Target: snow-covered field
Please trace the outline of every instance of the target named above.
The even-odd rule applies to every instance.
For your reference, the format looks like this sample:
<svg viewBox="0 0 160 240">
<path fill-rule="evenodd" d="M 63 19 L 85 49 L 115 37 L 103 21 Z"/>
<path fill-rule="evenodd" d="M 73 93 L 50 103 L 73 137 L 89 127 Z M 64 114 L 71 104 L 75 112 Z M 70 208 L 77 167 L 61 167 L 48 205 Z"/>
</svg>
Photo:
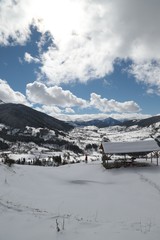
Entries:
<svg viewBox="0 0 160 240">
<path fill-rule="evenodd" d="M 0 163 L 0 240 L 52 240 L 56 239 L 61 240 L 103 240 L 107 239 L 112 240 L 158 240 L 160 235 L 160 167 L 153 165 L 149 167 L 138 168 L 124 168 L 108 170 L 104 169 L 99 161 L 94 162 L 73 164 L 57 167 L 41 167 L 24 165 L 15 165 L 10 168 Z M 56 231 L 59 226 L 60 232 Z"/>
</svg>

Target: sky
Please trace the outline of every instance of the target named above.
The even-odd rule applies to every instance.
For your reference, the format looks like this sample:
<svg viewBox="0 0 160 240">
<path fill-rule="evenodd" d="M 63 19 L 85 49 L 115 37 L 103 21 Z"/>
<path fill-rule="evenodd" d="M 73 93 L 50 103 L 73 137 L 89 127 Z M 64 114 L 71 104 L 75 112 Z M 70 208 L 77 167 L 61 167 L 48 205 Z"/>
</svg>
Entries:
<svg viewBox="0 0 160 240">
<path fill-rule="evenodd" d="M 59 0 L 0 0 L 0 99 L 4 102 L 18 103 L 26 105 L 62 120 L 90 120 L 96 118 L 104 118 L 111 117 L 119 119 L 142 118 L 160 114 L 158 103 L 160 99 L 160 31 L 159 27 L 160 17 L 159 13 L 160 9 L 160 1 L 155 0 Z"/>
</svg>

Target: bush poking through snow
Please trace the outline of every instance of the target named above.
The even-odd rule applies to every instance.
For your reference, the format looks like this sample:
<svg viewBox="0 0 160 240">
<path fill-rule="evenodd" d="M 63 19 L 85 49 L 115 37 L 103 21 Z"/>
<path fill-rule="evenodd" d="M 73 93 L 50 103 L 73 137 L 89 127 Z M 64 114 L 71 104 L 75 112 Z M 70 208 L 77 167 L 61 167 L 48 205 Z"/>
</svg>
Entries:
<svg viewBox="0 0 160 240">
<path fill-rule="evenodd" d="M 60 231 L 65 229 L 65 219 L 63 217 L 63 222 L 61 222 L 61 228 L 60 228 L 58 220 L 56 218 L 56 228 L 57 232 L 61 232 Z"/>
<path fill-rule="evenodd" d="M 60 232 L 60 229 L 59 224 L 57 218 L 56 221 L 56 226 L 57 232 Z"/>
</svg>

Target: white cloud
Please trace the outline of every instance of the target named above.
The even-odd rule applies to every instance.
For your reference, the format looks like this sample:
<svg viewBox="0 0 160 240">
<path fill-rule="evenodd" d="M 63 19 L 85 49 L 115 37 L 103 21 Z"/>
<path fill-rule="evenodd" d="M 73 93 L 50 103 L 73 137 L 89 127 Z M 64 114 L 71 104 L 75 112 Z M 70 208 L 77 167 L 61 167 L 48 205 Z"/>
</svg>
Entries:
<svg viewBox="0 0 160 240">
<path fill-rule="evenodd" d="M 42 66 L 41 71 L 47 77 L 50 84 L 59 84 L 63 82 L 67 83 L 78 80 L 85 82 L 90 79 L 102 77 L 113 71 L 113 64 L 116 58 L 120 58 L 125 59 L 129 58 L 134 61 L 141 60 L 150 61 L 152 59 L 160 59 L 160 50 L 159 46 L 160 38 L 160 32 L 157 25 L 160 20 L 159 9 L 160 11 L 160 2 L 156 0 L 118 0 L 107 0 L 80 0 L 61 0 L 57 1 L 53 0 L 21 0 L 17 1 L 11 0 L 1 0 L 0 9 L 0 14 L 1 18 L 0 25 L 0 44 L 6 45 L 11 43 L 14 44 L 23 44 L 29 39 L 30 33 L 30 28 L 31 24 L 35 24 L 42 33 L 49 32 L 54 39 L 56 46 L 50 46 L 46 52 L 41 55 Z M 159 86 L 159 83 L 156 78 L 152 80 Z M 45 39 L 42 39 L 40 46 Z"/>
<path fill-rule="evenodd" d="M 53 105 L 63 107 L 70 107 L 77 106 L 82 107 L 86 105 L 86 101 L 80 98 L 78 98 L 69 91 L 68 90 L 64 90 L 60 87 L 56 86 L 50 87 L 48 87 L 42 83 L 38 82 L 34 82 L 34 83 L 27 84 L 27 88 L 26 93 L 29 100 L 34 103 L 37 103 L 45 105 Z"/>
<path fill-rule="evenodd" d="M 39 63 L 40 61 L 38 58 L 34 57 L 33 57 L 28 53 L 26 52 L 24 56 L 24 60 L 29 63 L 36 62 L 34 63 Z"/>
<path fill-rule="evenodd" d="M 121 103 L 123 102 L 118 102 L 113 99 L 109 100 L 105 98 L 101 98 L 101 96 L 96 94 L 97 93 L 92 93 L 91 96 L 90 102 L 90 106 L 92 106 L 104 113 L 109 112 L 136 112 L 140 111 L 140 107 L 133 101 L 128 101 Z"/>
<path fill-rule="evenodd" d="M 54 106 L 64 108 L 66 113 L 72 113 L 75 111 L 70 107 L 90 108 L 97 109 L 101 112 L 136 112 L 140 111 L 140 107 L 133 101 L 127 101 L 122 103 L 114 100 L 113 99 L 109 100 L 105 98 L 101 98 L 101 96 L 96 94 L 97 93 L 92 93 L 89 101 L 79 98 L 74 95 L 70 91 L 66 90 L 64 90 L 60 87 L 56 86 L 50 87 L 48 87 L 42 83 L 38 82 L 34 82 L 27 85 L 27 89 L 26 93 L 28 98 L 30 102 L 35 103 L 37 103 L 48 106 L 47 108 L 51 110 L 50 112 L 52 112 L 52 107 Z"/>
<path fill-rule="evenodd" d="M 152 95 L 157 94 L 155 95 L 160 95 L 160 88 L 156 89 L 152 88 L 149 87 L 146 91 L 146 92 L 148 95 Z"/>
<path fill-rule="evenodd" d="M 52 47 L 42 55 L 42 61 L 43 65 L 41 69 L 42 71 L 47 77 L 50 84 L 59 84 L 63 82 L 69 83 L 69 82 L 79 79 L 82 83 L 94 78 L 100 78 L 113 71 L 113 66 L 114 62 L 117 58 L 124 59 L 130 58 L 132 61 L 156 59 L 160 58 L 160 51 L 159 46 L 160 36 L 160 32 L 157 28 L 157 24 L 160 19 L 159 12 L 160 6 L 160 2 L 156 1 L 143 0 L 141 1 L 123 0 L 119 1 L 115 0 L 109 1 L 100 0 L 86 1 L 79 1 L 80 15 L 74 16 L 73 24 L 69 23 L 65 32 L 65 38 L 62 32 L 64 22 L 61 19 L 61 30 L 54 32 L 54 28 L 50 28 L 51 33 L 55 36 L 55 42 L 58 48 Z M 79 24 L 74 25 L 74 21 Z"/>
<path fill-rule="evenodd" d="M 151 61 L 146 61 L 136 62 L 132 64 L 129 70 L 130 73 L 134 75 L 134 77 L 138 80 L 136 81 L 144 83 L 149 86 L 147 87 L 149 88 L 147 92 L 150 94 L 151 94 L 155 93 L 160 95 L 160 60 L 155 61 L 153 60 L 149 60 Z M 152 88 L 153 86 L 154 88 L 154 89 Z"/>
<path fill-rule="evenodd" d="M 18 103 L 28 105 L 30 105 L 27 101 L 25 96 L 21 93 L 13 90 L 8 84 L 5 80 L 1 80 L 0 78 L 0 99 L 6 103 Z"/>
<path fill-rule="evenodd" d="M 83 109 L 88 109 L 86 108 L 93 109 L 98 109 L 100 112 L 105 113 L 110 113 L 115 112 L 119 113 L 130 112 L 139 112 L 140 108 L 137 103 L 133 102 L 135 101 L 118 102 L 113 99 L 109 100 L 105 98 L 103 98 L 95 93 L 92 93 L 89 100 L 88 101 L 81 98 L 76 97 L 74 94 L 67 90 L 63 90 L 62 88 L 57 86 L 49 87 L 39 82 L 33 82 L 35 83 L 30 83 L 27 85 L 27 89 L 26 94 L 29 101 L 36 104 L 37 103 L 42 105 L 41 110 L 50 115 L 66 113 L 75 113 L 74 109 L 72 108 L 77 107 Z"/>
<path fill-rule="evenodd" d="M 34 108 L 38 111 L 39 111 L 43 112 L 53 117 L 55 117 L 64 121 L 68 119 L 69 116 L 66 114 L 71 114 L 75 113 L 73 109 L 71 108 L 60 108 L 56 106 L 54 106 L 42 105 L 41 107 L 38 107 Z"/>
<path fill-rule="evenodd" d="M 39 111 L 43 112 L 51 116 L 56 117 L 54 116 L 59 116 L 62 112 L 63 111 L 59 108 L 55 106 L 42 105 L 44 106 L 40 107 L 36 107 L 35 109 Z"/>
<path fill-rule="evenodd" d="M 104 119 L 110 117 L 114 118 L 115 119 L 123 120 L 136 119 L 142 119 L 146 118 L 151 117 L 151 115 L 136 113 L 127 113 L 105 114 L 100 113 L 98 114 L 76 114 L 72 115 L 62 114 L 57 115 L 58 119 L 68 121 L 88 121 L 96 119 Z M 56 115 L 51 115 L 54 116 Z"/>
<path fill-rule="evenodd" d="M 101 98 L 101 96 L 96 94 L 97 93 L 92 93 L 89 101 L 79 98 L 78 98 L 69 91 L 68 90 L 64 90 L 60 87 L 56 86 L 52 87 L 48 87 L 42 83 L 38 82 L 34 82 L 27 85 L 27 89 L 26 93 L 29 101 L 33 103 L 37 103 L 42 105 L 42 110 L 51 115 L 57 111 L 53 111 L 53 106 L 54 108 L 58 107 L 58 113 L 64 112 L 69 113 L 74 113 L 74 110 L 70 107 L 90 108 L 94 109 L 98 109 L 99 111 L 104 113 L 119 112 L 136 112 L 140 111 L 140 107 L 134 101 L 118 102 L 114 100 L 113 99 L 109 100 L 105 98 Z"/>
<path fill-rule="evenodd" d="M 47 76 L 49 84 L 56 84 L 67 83 L 72 82 L 78 80 L 82 82 L 85 82 L 91 79 L 103 77 L 105 74 L 113 71 L 112 61 L 115 59 L 111 56 L 105 56 L 103 46 L 99 47 L 95 45 L 92 41 L 84 37 L 80 37 L 73 35 L 68 43 L 64 43 L 66 46 L 59 46 L 58 50 L 52 47 L 46 52 L 41 56 L 43 66 L 41 68 L 42 73 Z"/>
<path fill-rule="evenodd" d="M 66 108 L 65 111 L 65 113 L 75 113 L 75 111 L 71 108 Z"/>
<path fill-rule="evenodd" d="M 63 121 L 88 121 L 92 120 L 97 119 L 101 120 L 104 119 L 111 117 L 115 119 L 123 120 L 136 119 L 142 119 L 146 118 L 151 117 L 151 115 L 132 112 L 113 113 L 105 113 L 87 114 L 70 114 L 75 112 L 71 110 L 70 112 L 70 108 L 63 109 L 55 106 L 42 105 L 44 106 L 34 108 L 37 110 L 45 113 L 53 117 L 55 117 Z"/>
<path fill-rule="evenodd" d="M 30 29 L 29 27 L 33 20 L 30 13 L 31 10 L 29 10 L 31 5 L 30 6 L 30 1 L 26 0 L 22 1 L 6 0 L 1 0 L 0 5 L 0 33 L 0 44 L 2 45 L 17 44 L 24 44 L 29 37 L 30 33 Z"/>
</svg>

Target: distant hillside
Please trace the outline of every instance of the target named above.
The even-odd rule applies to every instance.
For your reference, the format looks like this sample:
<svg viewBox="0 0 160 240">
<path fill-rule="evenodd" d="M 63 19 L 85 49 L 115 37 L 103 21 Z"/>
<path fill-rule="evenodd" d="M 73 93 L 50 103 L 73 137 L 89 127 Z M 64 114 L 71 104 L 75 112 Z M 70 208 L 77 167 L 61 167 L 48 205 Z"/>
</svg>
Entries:
<svg viewBox="0 0 160 240">
<path fill-rule="evenodd" d="M 23 129 L 27 126 L 38 128 L 46 128 L 54 130 L 58 130 L 67 131 L 72 129 L 73 127 L 67 123 L 66 123 L 41 112 L 35 110 L 31 108 L 21 104 L 3 103 L 5 104 L 0 104 L 0 123 L 4 124 L 13 128 Z"/>
<path fill-rule="evenodd" d="M 123 122 L 122 125 L 125 126 L 129 127 L 131 126 L 138 125 L 140 127 L 147 127 L 153 124 L 160 122 L 160 115 L 158 116 L 154 116 L 149 118 L 138 120 L 131 120 Z"/>
<path fill-rule="evenodd" d="M 121 125 L 121 121 L 117 120 L 113 118 L 109 117 L 110 118 L 102 119 L 104 120 L 96 119 L 88 121 L 75 121 L 74 124 L 76 126 L 95 126 L 100 128 L 112 126 L 119 125 Z"/>
<path fill-rule="evenodd" d="M 118 120 L 110 117 L 105 119 L 96 119 L 88 121 L 76 121 L 72 122 L 72 125 L 75 126 L 83 126 L 81 127 L 88 126 L 95 126 L 100 128 L 112 126 L 116 126 L 116 125 L 129 127 L 131 126 L 138 125 L 140 127 L 145 127 L 149 126 L 158 122 L 160 122 L 160 115 L 158 116 L 154 116 L 149 118 L 143 119 L 126 120 L 124 121 Z"/>
</svg>

